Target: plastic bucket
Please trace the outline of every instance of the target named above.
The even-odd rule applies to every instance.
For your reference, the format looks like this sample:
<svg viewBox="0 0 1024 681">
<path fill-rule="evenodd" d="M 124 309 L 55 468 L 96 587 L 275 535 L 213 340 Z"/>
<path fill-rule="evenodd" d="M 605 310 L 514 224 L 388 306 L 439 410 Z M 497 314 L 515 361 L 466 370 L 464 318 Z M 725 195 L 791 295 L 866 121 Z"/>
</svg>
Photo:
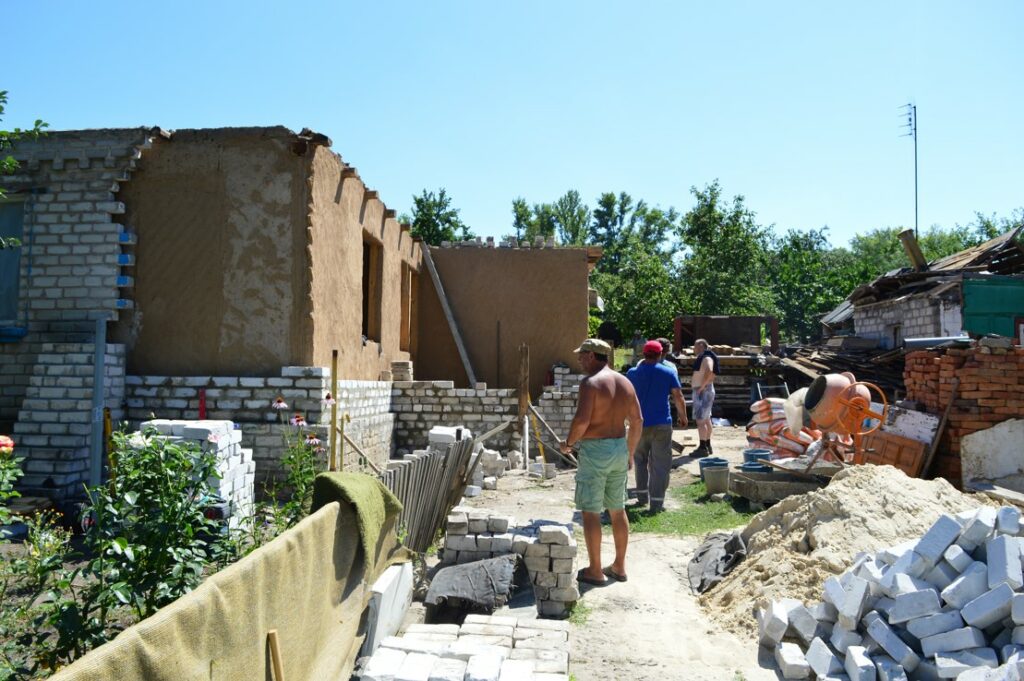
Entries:
<svg viewBox="0 0 1024 681">
<path fill-rule="evenodd" d="M 708 466 L 704 472 L 705 476 L 706 488 L 708 495 L 724 493 L 728 492 L 729 470 L 728 466 Z"/>
<path fill-rule="evenodd" d="M 728 461 L 720 457 L 707 457 L 698 461 L 701 481 L 705 480 L 705 470 L 709 467 L 728 467 Z"/>
<path fill-rule="evenodd" d="M 770 459 L 772 454 L 772 450 L 760 448 L 751 448 L 743 451 L 743 458 L 744 462 L 757 462 Z"/>
<path fill-rule="evenodd" d="M 747 462 L 740 465 L 740 470 L 747 473 L 772 473 L 772 467 L 756 461 L 754 462 Z"/>
</svg>

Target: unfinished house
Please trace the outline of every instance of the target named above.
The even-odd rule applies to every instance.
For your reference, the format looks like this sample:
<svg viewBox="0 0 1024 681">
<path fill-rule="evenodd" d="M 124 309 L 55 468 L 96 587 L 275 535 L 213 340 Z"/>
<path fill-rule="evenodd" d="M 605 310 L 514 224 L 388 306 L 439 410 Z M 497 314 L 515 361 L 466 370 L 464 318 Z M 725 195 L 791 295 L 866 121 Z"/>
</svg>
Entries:
<svg viewBox="0 0 1024 681">
<path fill-rule="evenodd" d="M 900 234 L 913 266 L 890 272 L 854 290 L 842 304 L 823 318 L 826 334 L 848 328 L 852 319 L 852 333 L 860 338 L 875 340 L 882 348 L 898 348 L 909 338 L 957 337 L 969 333 L 979 334 L 994 333 L 1009 336 L 1018 335 L 1016 318 L 1024 316 L 1024 257 L 1020 227 L 980 245 L 931 262 L 926 262 L 910 230 Z"/>
<path fill-rule="evenodd" d="M 25 459 L 22 491 L 58 499 L 81 495 L 85 481 L 98 478 L 104 409 L 113 422 L 201 418 L 234 421 L 241 446 L 254 450 L 246 475 L 266 478 L 276 472 L 284 438 L 300 435 L 288 420 L 298 412 L 321 437 L 328 430 L 331 356 L 337 352 L 337 406 L 347 434 L 369 460 L 381 466 L 397 448 L 418 447 L 434 424 L 463 424 L 479 431 L 518 414 L 519 345 L 531 347 L 530 383 L 537 399 L 552 364 L 575 362 L 572 351 L 587 332 L 588 273 L 597 257 L 586 249 L 464 247 L 435 250 L 429 274 L 423 248 L 351 166 L 331 150 L 329 138 L 312 132 L 270 127 L 167 131 L 155 128 L 55 132 L 13 150 L 21 169 L 1 181 L 9 197 L 0 207 L 0 233 L 21 239 L 21 248 L 0 252 L 0 432 L 13 434 Z M 405 380 L 412 361 L 419 380 Z M 354 455 L 343 462 L 347 468 L 362 464 Z M 272 408 L 281 397 L 287 410 Z"/>
</svg>

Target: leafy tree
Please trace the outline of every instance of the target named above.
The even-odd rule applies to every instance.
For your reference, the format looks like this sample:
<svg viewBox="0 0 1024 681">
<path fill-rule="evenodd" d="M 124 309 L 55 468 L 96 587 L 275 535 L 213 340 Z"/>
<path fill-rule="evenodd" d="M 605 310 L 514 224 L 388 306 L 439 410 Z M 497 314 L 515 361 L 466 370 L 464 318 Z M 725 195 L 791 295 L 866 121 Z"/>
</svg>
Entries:
<svg viewBox="0 0 1024 681">
<path fill-rule="evenodd" d="M 0 129 L 0 175 L 9 175 L 14 173 L 20 165 L 9 152 L 19 139 L 37 139 L 49 125 L 37 118 L 32 129 L 15 128 L 11 131 Z M 21 244 L 17 239 L 0 237 L 0 250 L 17 247 Z M 8 98 L 8 92 L 0 90 L 0 120 L 2 120 Z M 6 195 L 0 186 L 0 200 Z"/>
<path fill-rule="evenodd" d="M 769 247 L 769 233 L 754 222 L 754 212 L 747 209 L 742 196 L 735 196 L 730 206 L 722 200 L 720 184 L 716 181 L 702 190 L 691 188 L 698 203 L 683 217 L 679 227 L 680 240 L 687 248 L 682 265 L 682 297 L 686 313 L 712 315 L 751 315 L 770 314 L 775 310 L 768 269 Z"/>
<path fill-rule="evenodd" d="M 673 320 L 679 310 L 676 295 L 676 276 L 671 267 L 652 244 L 643 242 L 633 235 L 623 252 L 629 255 L 623 259 L 619 273 L 595 273 L 594 278 L 595 286 L 601 293 L 605 301 L 605 318 L 615 324 L 624 337 L 632 336 L 636 330 L 649 337 L 668 336 L 672 330 Z"/>
<path fill-rule="evenodd" d="M 583 246 L 587 244 L 591 217 L 591 211 L 581 199 L 579 193 L 575 190 L 570 190 L 552 205 L 552 214 L 556 227 L 559 240 L 563 245 L 572 246 Z"/>
<path fill-rule="evenodd" d="M 451 197 L 447 195 L 446 190 L 442 187 L 437 194 L 424 189 L 420 196 L 414 196 L 413 214 L 411 218 L 411 234 L 430 245 L 437 246 L 443 242 L 469 239 L 474 238 L 470 228 L 464 224 L 459 216 L 459 210 L 452 207 Z"/>
</svg>

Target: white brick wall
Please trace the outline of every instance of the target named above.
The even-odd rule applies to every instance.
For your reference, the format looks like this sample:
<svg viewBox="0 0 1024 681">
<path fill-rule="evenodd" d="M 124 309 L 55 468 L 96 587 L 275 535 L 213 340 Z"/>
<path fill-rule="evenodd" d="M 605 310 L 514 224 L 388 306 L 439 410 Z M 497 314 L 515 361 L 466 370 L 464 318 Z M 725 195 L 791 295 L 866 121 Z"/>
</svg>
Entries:
<svg viewBox="0 0 1024 681">
<path fill-rule="evenodd" d="M 900 325 L 899 339 L 925 337 L 934 337 L 942 335 L 941 314 L 938 300 L 922 297 L 880 303 L 857 307 L 854 311 L 854 326 L 856 335 L 861 337 L 879 339 L 885 347 L 892 347 L 893 327 Z"/>
</svg>

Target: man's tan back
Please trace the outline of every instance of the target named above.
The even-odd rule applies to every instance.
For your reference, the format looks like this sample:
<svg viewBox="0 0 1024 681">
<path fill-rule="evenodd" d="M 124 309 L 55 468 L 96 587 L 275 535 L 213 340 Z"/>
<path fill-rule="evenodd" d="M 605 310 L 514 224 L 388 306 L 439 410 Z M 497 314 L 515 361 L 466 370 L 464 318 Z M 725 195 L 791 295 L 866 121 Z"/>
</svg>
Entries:
<svg viewBox="0 0 1024 681">
<path fill-rule="evenodd" d="M 624 437 L 626 433 L 625 423 L 634 411 L 639 409 L 635 391 L 629 380 L 606 366 L 599 372 L 582 380 L 580 392 L 581 403 L 589 397 L 591 410 L 589 422 L 584 438 L 591 439 Z"/>
</svg>

